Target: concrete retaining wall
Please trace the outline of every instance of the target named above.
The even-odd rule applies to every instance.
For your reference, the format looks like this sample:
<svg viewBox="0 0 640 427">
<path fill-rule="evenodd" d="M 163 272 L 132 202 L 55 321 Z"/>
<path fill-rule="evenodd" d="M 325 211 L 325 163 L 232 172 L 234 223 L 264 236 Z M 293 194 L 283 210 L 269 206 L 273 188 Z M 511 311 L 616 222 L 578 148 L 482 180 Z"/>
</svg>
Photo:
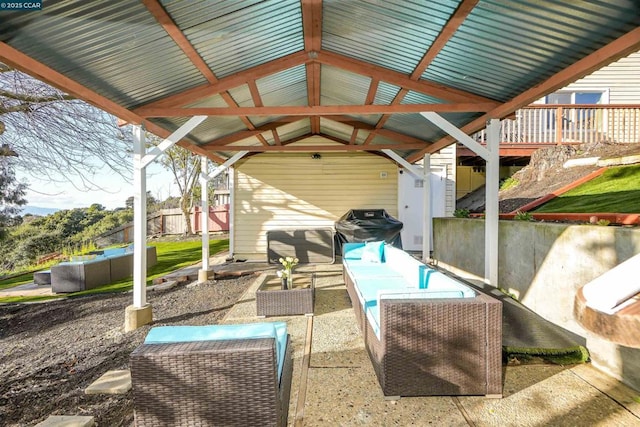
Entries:
<svg viewBox="0 0 640 427">
<path fill-rule="evenodd" d="M 498 286 L 514 295 L 524 304 L 543 317 L 584 338 L 586 346 L 590 350 L 594 365 L 640 391 L 640 349 L 628 348 L 611 343 L 583 329 L 573 316 L 574 297 L 577 289 L 627 259 L 640 252 L 640 229 L 632 228 L 558 224 L 518 221 L 499 221 L 499 259 Z M 440 266 L 464 277 L 480 279 L 484 276 L 484 221 L 480 219 L 438 218 L 434 220 L 434 258 Z"/>
</svg>

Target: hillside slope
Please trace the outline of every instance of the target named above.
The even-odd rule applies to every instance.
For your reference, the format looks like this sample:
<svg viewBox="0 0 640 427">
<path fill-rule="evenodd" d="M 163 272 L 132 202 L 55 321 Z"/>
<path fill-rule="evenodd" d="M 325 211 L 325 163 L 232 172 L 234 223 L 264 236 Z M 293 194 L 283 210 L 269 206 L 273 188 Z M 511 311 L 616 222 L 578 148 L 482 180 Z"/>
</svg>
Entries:
<svg viewBox="0 0 640 427">
<path fill-rule="evenodd" d="M 640 143 L 630 144 L 618 144 L 603 142 L 594 144 L 568 145 L 556 146 L 538 150 L 532 155 L 530 163 L 511 177 L 518 184 L 499 193 L 499 208 L 501 213 L 508 213 L 514 211 L 528 203 L 546 195 L 579 179 L 600 168 L 596 166 L 578 166 L 564 169 L 563 164 L 570 159 L 593 157 L 600 157 L 601 159 L 640 154 Z M 460 209 L 468 209 L 473 212 L 484 212 L 484 186 L 458 200 L 456 206 Z"/>
</svg>

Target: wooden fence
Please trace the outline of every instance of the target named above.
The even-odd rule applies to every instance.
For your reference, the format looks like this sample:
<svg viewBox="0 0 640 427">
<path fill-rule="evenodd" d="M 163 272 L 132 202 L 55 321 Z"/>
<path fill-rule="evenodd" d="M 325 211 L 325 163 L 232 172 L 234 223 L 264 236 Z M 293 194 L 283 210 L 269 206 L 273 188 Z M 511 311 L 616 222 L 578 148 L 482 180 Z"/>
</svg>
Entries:
<svg viewBox="0 0 640 427">
<path fill-rule="evenodd" d="M 164 209 L 149 215 L 147 219 L 147 236 L 153 236 L 186 234 L 186 225 L 181 210 L 177 209 Z M 103 246 L 121 243 L 128 243 L 133 241 L 133 223 L 128 223 L 100 236 L 96 240 L 97 246 Z M 229 230 L 229 204 L 209 207 L 209 232 L 224 232 Z M 200 207 L 194 207 L 191 213 L 191 222 L 194 233 L 201 233 L 201 219 L 202 211 Z"/>
</svg>

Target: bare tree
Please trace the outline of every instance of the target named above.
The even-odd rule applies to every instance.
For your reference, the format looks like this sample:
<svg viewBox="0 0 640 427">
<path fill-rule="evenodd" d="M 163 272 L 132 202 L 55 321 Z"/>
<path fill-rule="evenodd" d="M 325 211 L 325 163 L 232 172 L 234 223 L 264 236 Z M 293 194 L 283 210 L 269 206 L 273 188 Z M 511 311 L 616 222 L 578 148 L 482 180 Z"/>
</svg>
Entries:
<svg viewBox="0 0 640 427">
<path fill-rule="evenodd" d="M 3 240 L 5 228 L 14 225 L 20 212 L 20 206 L 26 204 L 24 197 L 27 186 L 23 183 L 19 183 L 16 178 L 13 168 L 15 161 L 16 153 L 7 144 L 0 146 L 0 240 Z"/>
<path fill-rule="evenodd" d="M 15 162 L 16 169 L 40 178 L 45 177 L 54 182 L 68 181 L 81 190 L 100 188 L 96 181 L 97 175 L 105 164 L 126 179 L 130 179 L 131 132 L 129 127 L 123 128 L 118 127 L 117 118 L 8 66 L 0 62 L 0 145 L 9 145 L 19 156 L 19 161 Z"/>
<path fill-rule="evenodd" d="M 180 208 L 184 217 L 187 235 L 193 234 L 193 229 L 190 214 L 194 204 L 194 198 L 195 190 L 198 185 L 198 179 L 201 169 L 201 156 L 195 154 L 179 146 L 175 145 L 167 150 L 159 162 L 167 169 L 172 172 L 180 193 Z M 158 138 L 150 137 L 151 141 L 159 142 Z"/>
</svg>

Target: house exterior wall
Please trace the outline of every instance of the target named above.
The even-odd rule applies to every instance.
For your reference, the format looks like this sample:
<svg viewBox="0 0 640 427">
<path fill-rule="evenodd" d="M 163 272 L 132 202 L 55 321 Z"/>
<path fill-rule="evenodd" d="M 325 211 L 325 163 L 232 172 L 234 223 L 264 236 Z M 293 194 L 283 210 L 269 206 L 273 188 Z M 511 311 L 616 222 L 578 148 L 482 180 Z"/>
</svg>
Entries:
<svg viewBox="0 0 640 427">
<path fill-rule="evenodd" d="M 432 166 L 440 166 L 446 168 L 446 189 L 445 212 L 445 216 L 453 216 L 453 213 L 456 208 L 456 198 L 457 164 L 456 144 L 452 144 L 431 155 L 430 162 Z"/>
<path fill-rule="evenodd" d="M 235 165 L 233 177 L 235 181 L 233 246 L 235 259 L 266 260 L 266 233 L 271 230 L 282 229 L 307 229 L 333 227 L 335 221 L 351 209 L 384 209 L 391 215 L 397 218 L 397 164 L 384 157 L 363 152 L 343 153 L 322 152 L 320 159 L 313 159 L 310 153 L 264 153 L 240 160 Z"/>
<path fill-rule="evenodd" d="M 609 90 L 609 104 L 640 104 L 640 52 L 636 52 L 596 71 L 589 75 L 567 86 L 562 90 L 573 91 Z"/>
</svg>

